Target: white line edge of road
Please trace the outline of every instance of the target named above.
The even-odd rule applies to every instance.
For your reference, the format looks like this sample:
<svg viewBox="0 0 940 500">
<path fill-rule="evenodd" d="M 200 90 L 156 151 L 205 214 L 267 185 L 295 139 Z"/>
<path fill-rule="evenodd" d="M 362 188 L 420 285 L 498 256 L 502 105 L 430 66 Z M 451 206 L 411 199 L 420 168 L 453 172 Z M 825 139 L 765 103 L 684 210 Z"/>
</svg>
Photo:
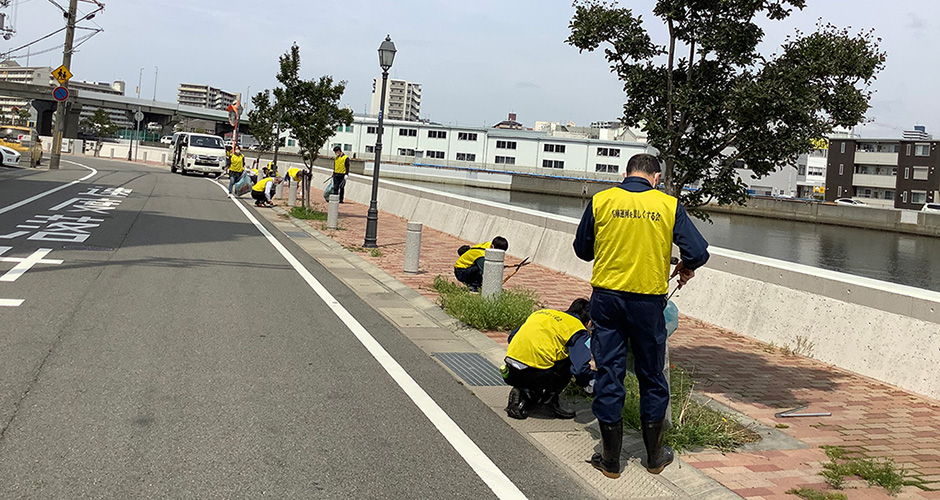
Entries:
<svg viewBox="0 0 940 500">
<path fill-rule="evenodd" d="M 7 212 L 25 205 L 39 199 L 69 187 L 92 177 L 98 173 L 96 169 L 74 162 L 69 161 L 69 163 L 91 170 L 91 173 L 81 178 L 55 188 L 48 190 L 16 203 L 0 209 L 0 214 Z"/>
<path fill-rule="evenodd" d="M 405 370 L 375 339 L 326 289 L 251 213 L 237 198 L 232 200 L 262 234 L 279 252 L 336 315 L 349 329 L 460 455 L 494 493 L 499 499 L 524 499 L 528 498 L 518 488 L 466 434 Z M 227 193 L 227 189 L 213 180 L 206 179 L 222 189 Z"/>
</svg>

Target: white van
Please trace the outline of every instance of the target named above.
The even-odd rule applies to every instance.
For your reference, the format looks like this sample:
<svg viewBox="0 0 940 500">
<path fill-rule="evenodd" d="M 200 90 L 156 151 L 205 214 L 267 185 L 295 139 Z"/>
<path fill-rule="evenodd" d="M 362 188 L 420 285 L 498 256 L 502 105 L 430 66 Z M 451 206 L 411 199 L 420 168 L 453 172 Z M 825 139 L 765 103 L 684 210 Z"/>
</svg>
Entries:
<svg viewBox="0 0 940 500">
<path fill-rule="evenodd" d="M 225 172 L 227 167 L 225 146 L 221 137 L 213 135 L 184 132 L 177 132 L 173 136 L 170 146 L 172 150 L 171 161 L 171 172 L 175 173 L 178 169 L 184 175 L 188 172 L 201 172 L 206 175 L 213 174 L 220 175 Z"/>
</svg>

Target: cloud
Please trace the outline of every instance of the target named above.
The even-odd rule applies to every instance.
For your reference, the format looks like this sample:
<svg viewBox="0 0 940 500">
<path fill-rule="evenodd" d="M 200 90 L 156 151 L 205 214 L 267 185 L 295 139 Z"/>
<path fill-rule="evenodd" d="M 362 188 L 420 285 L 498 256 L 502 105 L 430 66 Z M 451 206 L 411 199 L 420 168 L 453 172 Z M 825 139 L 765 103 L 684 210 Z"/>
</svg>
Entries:
<svg viewBox="0 0 940 500">
<path fill-rule="evenodd" d="M 517 82 L 514 86 L 516 88 L 542 88 L 539 85 L 532 82 L 524 81 L 519 81 L 521 82 Z"/>
</svg>

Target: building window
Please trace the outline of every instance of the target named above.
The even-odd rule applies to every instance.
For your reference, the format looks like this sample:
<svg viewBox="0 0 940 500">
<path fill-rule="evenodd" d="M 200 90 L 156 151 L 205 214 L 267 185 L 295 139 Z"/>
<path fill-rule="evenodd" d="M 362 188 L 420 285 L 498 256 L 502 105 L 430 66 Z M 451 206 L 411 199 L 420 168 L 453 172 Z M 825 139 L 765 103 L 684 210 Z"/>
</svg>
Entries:
<svg viewBox="0 0 940 500">
<path fill-rule="evenodd" d="M 911 156 L 912 146 L 911 144 L 907 144 L 906 147 L 906 154 L 907 156 Z"/>
<path fill-rule="evenodd" d="M 445 157 L 445 152 L 441 151 L 426 150 L 425 157 L 439 159 L 444 159 Z"/>
<path fill-rule="evenodd" d="M 893 200 L 895 195 L 895 191 L 893 190 L 886 190 L 884 193 L 884 199 L 887 200 Z"/>
<path fill-rule="evenodd" d="M 930 144 L 916 144 L 914 148 L 914 156 L 918 156 L 925 157 L 930 156 Z"/>
<path fill-rule="evenodd" d="M 921 204 L 926 203 L 926 198 L 927 194 L 926 191 L 911 191 L 911 200 L 910 200 L 912 204 Z"/>
<path fill-rule="evenodd" d="M 903 191 L 901 196 L 902 202 L 903 203 L 907 203 L 907 191 Z"/>
<path fill-rule="evenodd" d="M 617 165 L 607 164 L 595 164 L 595 172 L 613 173 L 617 173 L 619 171 L 619 167 Z"/>
<path fill-rule="evenodd" d="M 597 156 L 614 157 L 620 157 L 620 148 L 603 148 L 599 147 L 597 150 Z"/>
<path fill-rule="evenodd" d="M 515 164 L 515 159 L 514 157 L 504 156 L 495 156 L 495 163 L 498 164 L 507 164 L 511 165 Z"/>
<path fill-rule="evenodd" d="M 913 166 L 913 180 L 928 180 L 929 171 L 927 166 Z"/>
<path fill-rule="evenodd" d="M 398 155 L 401 156 L 415 156 L 415 151 L 414 149 L 406 148 L 398 148 Z"/>
<path fill-rule="evenodd" d="M 378 127 L 376 126 L 367 126 L 367 134 L 377 134 L 378 130 Z"/>
<path fill-rule="evenodd" d="M 860 197 L 867 198 L 871 198 L 872 192 L 872 190 L 867 188 L 866 189 L 865 188 L 860 196 Z"/>
<path fill-rule="evenodd" d="M 509 141 L 498 140 L 496 143 L 496 149 L 510 149 L 515 150 L 517 145 L 516 141 Z"/>
<path fill-rule="evenodd" d="M 444 139 L 448 136 L 446 131 L 434 130 L 429 130 L 428 133 L 428 138 L 431 138 Z"/>
<path fill-rule="evenodd" d="M 353 126 L 351 125 L 346 125 L 345 128 L 345 132 L 353 132 Z"/>
<path fill-rule="evenodd" d="M 457 161 L 461 161 L 474 162 L 475 160 L 475 154 L 471 153 L 456 153 L 456 159 Z"/>
<path fill-rule="evenodd" d="M 838 197 L 842 197 L 843 195 L 843 188 L 844 187 L 840 186 L 838 188 Z"/>
<path fill-rule="evenodd" d="M 841 142 L 840 145 L 840 153 L 844 154 L 845 152 L 845 142 Z"/>
<path fill-rule="evenodd" d="M 560 160 L 543 159 L 542 167 L 547 168 L 563 169 L 564 165 L 564 162 Z"/>
<path fill-rule="evenodd" d="M 295 146 L 295 140 L 291 139 L 288 139 L 287 142 L 287 146 L 291 147 Z"/>
<path fill-rule="evenodd" d="M 565 145 L 553 144 L 545 144 L 543 148 L 543 152 L 565 153 L 566 147 Z"/>
<path fill-rule="evenodd" d="M 905 179 L 910 179 L 910 167 L 905 167 Z"/>
<path fill-rule="evenodd" d="M 346 151 L 351 151 L 352 149 L 352 145 L 350 144 L 343 144 L 343 150 Z"/>
<path fill-rule="evenodd" d="M 458 140 L 472 141 L 476 141 L 477 139 L 477 133 L 459 132 L 458 135 Z"/>
<path fill-rule="evenodd" d="M 416 137 L 417 133 L 417 129 L 413 129 L 401 128 L 399 130 L 399 135 L 401 136 L 412 137 Z"/>
<path fill-rule="evenodd" d="M 840 164 L 839 167 L 839 174 L 840 176 L 844 175 L 844 164 Z"/>
<path fill-rule="evenodd" d="M 371 145 L 366 145 L 365 148 L 366 153 L 374 153 L 375 151 L 375 147 Z"/>
</svg>

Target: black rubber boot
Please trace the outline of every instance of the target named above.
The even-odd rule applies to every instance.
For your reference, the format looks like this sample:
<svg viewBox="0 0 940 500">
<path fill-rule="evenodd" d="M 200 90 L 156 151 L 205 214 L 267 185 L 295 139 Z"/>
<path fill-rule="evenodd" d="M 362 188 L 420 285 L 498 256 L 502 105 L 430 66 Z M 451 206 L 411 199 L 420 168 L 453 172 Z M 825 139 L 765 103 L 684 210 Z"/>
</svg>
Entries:
<svg viewBox="0 0 940 500">
<path fill-rule="evenodd" d="M 623 429 L 622 420 L 610 424 L 598 421 L 601 434 L 602 453 L 595 453 L 589 461 L 593 467 L 599 470 L 607 477 L 612 479 L 616 479 L 620 477 L 620 454 L 622 446 L 623 434 Z"/>
<path fill-rule="evenodd" d="M 552 411 L 555 417 L 562 419 L 571 419 L 575 417 L 576 413 L 569 409 L 562 407 L 560 400 L 560 393 L 555 393 L 549 400 L 547 404 L 548 408 Z"/>
<path fill-rule="evenodd" d="M 515 419 L 526 419 L 528 415 L 528 409 L 526 408 L 527 400 L 523 391 L 519 388 L 513 387 L 509 395 L 508 404 L 505 410 L 508 416 Z"/>
<path fill-rule="evenodd" d="M 672 463 L 674 459 L 674 451 L 668 446 L 662 446 L 665 430 L 665 421 L 661 420 L 656 422 L 642 422 L 642 433 L 643 439 L 648 456 L 647 461 L 647 471 L 655 475 L 661 473 L 665 467 Z"/>
</svg>

